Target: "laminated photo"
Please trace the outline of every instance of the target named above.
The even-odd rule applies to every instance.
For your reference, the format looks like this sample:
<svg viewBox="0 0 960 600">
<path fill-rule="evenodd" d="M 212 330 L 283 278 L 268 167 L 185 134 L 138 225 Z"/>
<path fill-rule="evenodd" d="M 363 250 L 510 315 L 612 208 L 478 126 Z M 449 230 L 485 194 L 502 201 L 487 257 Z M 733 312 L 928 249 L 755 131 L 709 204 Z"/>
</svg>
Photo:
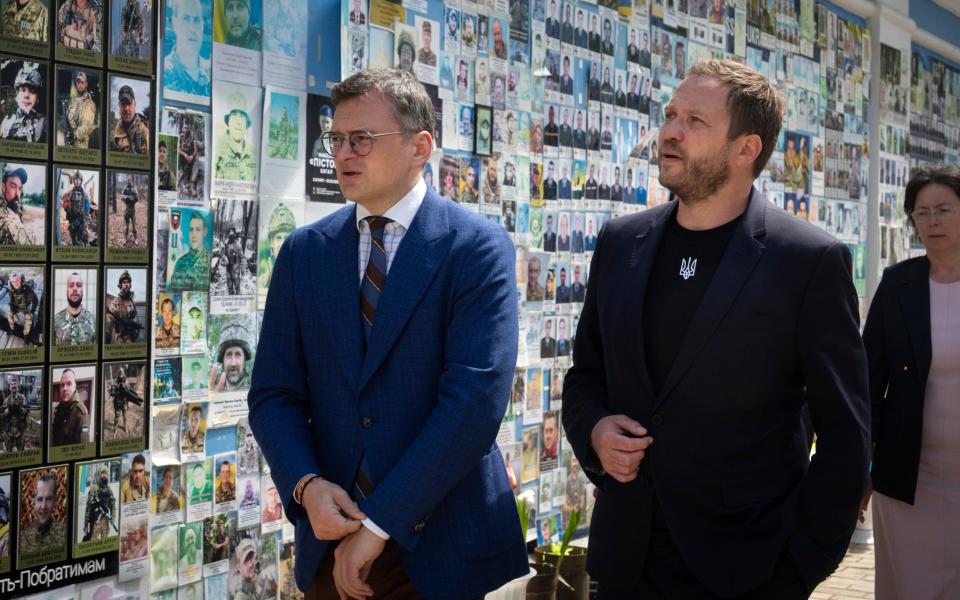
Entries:
<svg viewBox="0 0 960 600">
<path fill-rule="evenodd" d="M 5 429 L 0 436 L 0 469 L 27 466 L 41 462 L 42 440 L 44 425 L 42 406 L 43 397 L 43 370 L 39 368 L 23 368 L 0 371 L 0 397 L 3 403 L 5 415 Z M 6 487 L 8 498 L 12 496 L 11 489 Z"/>
<path fill-rule="evenodd" d="M 163 98 L 209 106 L 211 93 L 211 69 L 213 14 L 212 0 L 172 0 L 164 3 L 164 32 L 162 82 Z"/>
<path fill-rule="evenodd" d="M 146 322 L 147 268 L 139 268 L 107 267 L 105 271 L 104 312 L 103 318 L 104 328 L 104 358 L 121 358 L 142 356 L 146 355 Z"/>
<path fill-rule="evenodd" d="M 307 118 L 307 96 L 305 92 L 267 86 L 265 93 L 264 117 L 266 121 L 262 132 L 261 155 L 260 194 L 298 199 L 303 197 L 307 152 L 307 132 L 304 126 Z"/>
<path fill-rule="evenodd" d="M 152 408 L 150 449 L 154 460 L 154 464 L 164 464 L 179 463 L 179 434 L 180 408 L 179 403 L 171 406 L 160 405 Z M 160 489 L 155 484 L 154 489 Z M 179 482 L 176 487 L 179 491 Z"/>
<path fill-rule="evenodd" d="M 257 279 L 258 309 L 262 309 L 265 305 L 270 281 L 277 256 L 284 241 L 292 231 L 304 223 L 304 204 L 300 201 L 263 197 L 260 201 L 262 215 L 259 221 L 258 249 L 257 254 Z"/>
<path fill-rule="evenodd" d="M 203 555 L 203 523 L 199 521 L 191 523 L 181 524 L 179 528 L 179 559 L 178 563 L 179 583 L 183 585 L 200 581 L 202 577 Z"/>
<path fill-rule="evenodd" d="M 54 261 L 95 262 L 99 260 L 99 246 L 101 214 L 100 194 L 101 190 L 101 174 L 99 169 L 87 169 L 56 166 L 53 182 L 55 197 L 52 226 L 52 241 L 51 256 Z"/>
<path fill-rule="evenodd" d="M 253 84 L 259 86 L 261 82 L 263 32 L 262 23 L 262 4 L 260 0 L 213 0 L 213 79 Z"/>
<path fill-rule="evenodd" d="M 168 523 L 182 522 L 182 510 L 185 504 L 182 493 L 181 468 L 179 464 L 155 465 L 152 471 L 154 492 L 151 502 L 151 513 L 157 516 L 157 522 Z"/>
<path fill-rule="evenodd" d="M 154 347 L 159 354 L 166 355 L 178 354 L 180 348 L 181 318 L 180 311 L 182 306 L 181 293 L 161 292 L 157 298 L 157 311 L 154 324 Z"/>
<path fill-rule="evenodd" d="M 153 0 L 110 0 L 110 41 L 108 63 L 110 69 L 148 76 L 153 72 L 153 42 L 152 37 L 155 6 Z"/>
<path fill-rule="evenodd" d="M 167 147 L 167 161 L 175 165 L 174 189 L 175 193 L 165 190 L 158 191 L 161 202 L 171 203 L 176 202 L 182 206 L 196 206 L 202 208 L 207 204 L 210 184 L 209 167 L 210 113 L 164 105 L 159 125 L 161 134 L 176 137 L 178 141 L 175 148 Z M 163 176 L 161 171 L 158 167 L 158 184 Z M 169 170 L 173 171 L 172 165 Z"/>
<path fill-rule="evenodd" d="M 0 161 L 0 171 L 2 175 L 2 200 L 0 204 L 0 259 L 11 261 L 45 261 L 46 238 L 47 189 L 47 165 L 13 161 Z"/>
<path fill-rule="evenodd" d="M 105 208 L 106 245 L 105 252 L 106 260 L 112 262 L 123 262 L 146 263 L 148 259 L 148 216 L 152 211 L 149 174 L 130 171 L 108 170 L 107 175 L 106 197 L 104 202 Z"/>
<path fill-rule="evenodd" d="M 97 392 L 96 366 L 91 364 L 54 367 L 50 368 L 50 407 L 48 456 L 51 461 L 88 458 L 96 454 L 96 425 L 98 420 L 96 396 Z"/>
<path fill-rule="evenodd" d="M 32 3 L 22 2 L 15 0 L 3 0 L 0 4 L 0 22 L 4 23 L 0 31 L 0 51 L 10 51 L 33 56 L 48 57 L 50 52 L 49 47 L 49 24 L 53 21 L 54 13 L 57 9 L 56 3 L 51 7 L 51 0 L 38 0 Z"/>
<path fill-rule="evenodd" d="M 215 85 L 213 112 L 213 177 L 212 192 L 213 196 L 232 195 L 252 195 L 258 192 L 259 170 L 263 90 L 257 87 L 218 81 Z"/>
<path fill-rule="evenodd" d="M 193 402 L 182 405 L 180 430 L 180 442 L 181 458 L 182 462 L 195 461 L 202 461 L 205 456 L 205 442 L 208 402 Z"/>
<path fill-rule="evenodd" d="M 102 453 L 113 454 L 132 451 L 143 448 L 145 440 L 146 381 L 148 376 L 145 361 L 130 361 L 103 364 L 103 381 L 101 441 Z"/>
<path fill-rule="evenodd" d="M 186 486 L 186 522 L 192 522 L 200 521 L 213 514 L 213 458 L 209 457 L 196 462 L 184 462 L 182 469 Z"/>
<path fill-rule="evenodd" d="M 211 211 L 198 209 L 177 207 L 169 209 L 169 240 L 167 248 L 167 289 L 171 291 L 190 290 L 205 290 L 209 288 L 211 256 L 213 241 L 213 221 Z"/>
<path fill-rule="evenodd" d="M 102 124 L 100 116 L 103 105 L 103 73 L 97 70 L 58 65 L 56 71 L 56 92 L 54 108 L 54 160 L 99 165 L 102 153 Z"/>
<path fill-rule="evenodd" d="M 16 568 L 25 569 L 67 559 L 69 537 L 67 528 L 70 492 L 69 481 L 69 466 L 66 464 L 19 471 L 19 519 Z"/>
<path fill-rule="evenodd" d="M 178 581 L 178 533 L 179 527 L 176 523 L 153 528 L 150 537 L 150 560 L 151 566 L 149 587 L 150 593 L 155 593 L 176 588 Z"/>
<path fill-rule="evenodd" d="M 207 332 L 206 328 L 208 309 L 208 293 L 200 291 L 186 291 L 181 294 L 180 335 L 180 351 L 183 355 L 206 352 L 206 342 Z M 184 373 L 189 372 L 185 369 Z"/>
<path fill-rule="evenodd" d="M 49 115 L 46 109 L 48 96 L 50 90 L 48 64 L 6 56 L 0 56 L 0 87 L 3 91 L 0 106 L 0 153 L 27 159 L 46 159 L 50 128 Z M 7 8 L 15 7 L 17 0 L 7 0 Z M 4 45 L 0 42 L 0 49 Z"/>
<path fill-rule="evenodd" d="M 263 84 L 268 85 L 276 85 L 301 91 L 305 89 L 308 28 L 308 3 L 286 0 L 268 1 L 264 5 L 263 22 L 264 26 L 263 49 Z"/>
<path fill-rule="evenodd" d="M 75 491 L 74 505 L 76 510 L 74 524 L 73 550 L 72 555 L 76 558 L 111 551 L 116 551 L 119 547 L 119 495 L 121 462 L 119 458 L 113 458 L 76 464 L 74 481 Z"/>
<path fill-rule="evenodd" d="M 210 272 L 210 314 L 231 314 L 252 312 L 255 308 L 257 288 L 256 277 L 257 228 L 259 209 L 259 203 L 254 201 L 218 199 L 211 204 L 214 221 L 214 236 Z"/>
<path fill-rule="evenodd" d="M 207 374 L 209 370 L 209 360 L 206 354 L 198 354 L 194 355 L 182 355 L 182 395 L 184 399 L 206 398 L 208 389 Z"/>
<path fill-rule="evenodd" d="M 111 74 L 109 82 L 109 107 L 107 118 L 106 140 L 108 165 L 123 168 L 148 169 L 150 165 L 152 144 L 149 116 L 152 112 L 152 82 L 146 80 Z"/>
</svg>

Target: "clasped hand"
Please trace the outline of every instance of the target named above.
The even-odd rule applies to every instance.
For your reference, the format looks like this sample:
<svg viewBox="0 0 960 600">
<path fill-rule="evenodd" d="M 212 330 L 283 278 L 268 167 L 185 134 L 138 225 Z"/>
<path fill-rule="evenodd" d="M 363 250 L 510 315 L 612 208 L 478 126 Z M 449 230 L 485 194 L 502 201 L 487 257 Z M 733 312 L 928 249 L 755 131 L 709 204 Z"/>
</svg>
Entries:
<svg viewBox="0 0 960 600">
<path fill-rule="evenodd" d="M 591 432 L 591 444 L 598 457 L 605 472 L 619 482 L 626 483 L 635 479 L 646 450 L 653 442 L 653 438 L 647 435 L 647 430 L 637 422 L 624 415 L 610 415 L 598 421 Z"/>
</svg>

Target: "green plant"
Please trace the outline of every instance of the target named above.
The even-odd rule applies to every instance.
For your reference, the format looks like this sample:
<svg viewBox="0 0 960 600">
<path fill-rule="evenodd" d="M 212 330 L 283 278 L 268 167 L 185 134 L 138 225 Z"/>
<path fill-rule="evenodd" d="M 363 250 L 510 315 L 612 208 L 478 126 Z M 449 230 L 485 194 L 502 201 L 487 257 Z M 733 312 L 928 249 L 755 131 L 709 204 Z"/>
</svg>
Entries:
<svg viewBox="0 0 960 600">
<path fill-rule="evenodd" d="M 527 501 L 525 498 L 515 497 L 521 528 L 521 535 L 525 541 L 528 529 L 528 523 L 529 509 Z"/>
<path fill-rule="evenodd" d="M 569 543 L 579 524 L 581 516 L 579 510 L 575 510 L 570 513 L 567 525 L 560 544 L 551 544 L 550 549 L 550 553 L 559 555 L 556 568 L 559 573 L 563 561 L 565 557 L 570 551 Z"/>
</svg>

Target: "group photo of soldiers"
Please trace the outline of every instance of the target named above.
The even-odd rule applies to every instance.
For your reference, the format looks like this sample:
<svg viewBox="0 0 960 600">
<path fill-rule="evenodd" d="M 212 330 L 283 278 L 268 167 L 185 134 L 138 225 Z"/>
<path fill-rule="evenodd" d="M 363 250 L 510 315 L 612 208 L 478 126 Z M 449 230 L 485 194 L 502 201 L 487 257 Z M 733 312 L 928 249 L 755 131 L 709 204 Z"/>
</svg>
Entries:
<svg viewBox="0 0 960 600">
<path fill-rule="evenodd" d="M 42 441 L 42 412 L 41 408 L 42 388 L 42 370 L 30 368 L 7 371 L 0 373 L 0 468 L 9 464 L 9 454 L 31 450 L 40 450 Z"/>
<path fill-rule="evenodd" d="M 54 187 L 56 191 L 55 214 L 57 219 L 54 231 L 54 244 L 58 246 L 89 247 L 97 246 L 100 235 L 100 215 L 99 192 L 101 183 L 100 170 L 62 167 L 57 166 L 55 171 L 54 180 Z"/>
<path fill-rule="evenodd" d="M 129 171 L 112 171 L 108 171 L 107 184 L 106 210 L 105 211 L 107 243 L 109 248 L 146 248 L 148 237 L 148 214 L 150 210 L 150 183 L 148 174 Z"/>
<path fill-rule="evenodd" d="M 0 253 L 5 249 L 12 250 L 16 247 L 45 245 L 45 220 L 47 199 L 46 186 L 47 165 L 18 162 L 0 162 L 0 170 L 2 177 L 0 200 Z"/>
<path fill-rule="evenodd" d="M 218 200 L 213 203 L 214 231 L 213 248 L 210 271 L 210 296 L 222 296 L 255 295 L 257 291 L 256 275 L 257 271 L 257 224 L 259 203 L 255 201 L 233 200 Z"/>
<path fill-rule="evenodd" d="M 12 57 L 0 56 L 0 139 L 17 142 L 46 143 L 48 122 L 46 109 L 48 73 L 46 63 L 30 61 Z"/>
<path fill-rule="evenodd" d="M 103 367 L 103 378 L 104 392 L 102 396 L 102 440 L 138 438 L 143 439 L 145 428 L 144 418 L 145 410 L 145 383 L 147 376 L 146 362 L 141 361 L 118 363 L 106 363 Z"/>
<path fill-rule="evenodd" d="M 40 346 L 43 342 L 43 333 L 45 329 L 43 317 L 43 304 L 45 288 L 44 271 L 42 267 L 32 266 L 18 266 L 0 265 L 0 356 L 3 350 L 22 348 L 28 346 Z"/>
</svg>

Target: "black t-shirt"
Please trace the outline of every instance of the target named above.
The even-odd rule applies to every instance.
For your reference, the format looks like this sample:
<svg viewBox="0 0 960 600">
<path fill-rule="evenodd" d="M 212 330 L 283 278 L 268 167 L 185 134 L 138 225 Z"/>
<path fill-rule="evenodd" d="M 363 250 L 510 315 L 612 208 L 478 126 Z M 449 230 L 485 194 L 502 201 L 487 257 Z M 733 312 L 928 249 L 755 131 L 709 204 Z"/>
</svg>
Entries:
<svg viewBox="0 0 960 600">
<path fill-rule="evenodd" d="M 740 218 L 716 228 L 697 231 L 683 228 L 674 218 L 668 224 L 656 256 L 647 287 L 643 316 L 646 365 L 656 392 L 663 386 L 687 332 L 689 325 L 705 294 Z"/>
</svg>

